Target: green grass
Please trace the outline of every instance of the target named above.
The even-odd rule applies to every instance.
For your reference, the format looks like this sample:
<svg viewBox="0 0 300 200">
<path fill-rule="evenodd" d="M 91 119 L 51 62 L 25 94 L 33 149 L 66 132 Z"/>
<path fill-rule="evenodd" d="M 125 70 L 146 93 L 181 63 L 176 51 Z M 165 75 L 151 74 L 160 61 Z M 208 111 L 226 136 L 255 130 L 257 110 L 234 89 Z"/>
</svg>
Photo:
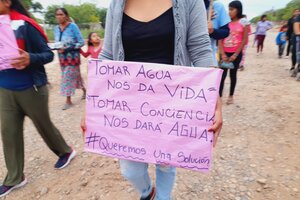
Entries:
<svg viewBox="0 0 300 200">
<path fill-rule="evenodd" d="M 103 29 L 99 30 L 95 30 L 91 31 L 90 29 L 81 29 L 81 32 L 85 40 L 86 39 L 87 39 L 90 32 L 97 32 L 103 40 L 104 36 L 104 31 Z M 47 32 L 46 33 L 49 39 L 49 41 L 54 41 L 54 30 L 49 29 L 45 31 Z"/>
</svg>

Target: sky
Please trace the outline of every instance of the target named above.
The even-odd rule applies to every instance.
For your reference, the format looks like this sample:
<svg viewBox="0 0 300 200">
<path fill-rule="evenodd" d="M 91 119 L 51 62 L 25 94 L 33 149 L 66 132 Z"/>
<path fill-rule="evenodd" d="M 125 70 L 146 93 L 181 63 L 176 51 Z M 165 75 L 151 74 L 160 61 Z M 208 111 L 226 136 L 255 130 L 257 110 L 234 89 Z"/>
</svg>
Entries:
<svg viewBox="0 0 300 200">
<path fill-rule="evenodd" d="M 261 15 L 264 11 L 271 10 L 272 8 L 276 9 L 285 7 L 285 5 L 291 0 L 240 0 L 243 4 L 244 8 L 244 12 L 248 17 L 250 19 L 256 16 Z M 65 1 L 57 0 L 40 0 L 37 2 L 39 2 L 45 7 L 46 7 L 52 4 L 62 4 L 62 2 L 68 4 L 78 4 L 87 2 L 90 3 L 94 3 L 99 7 L 108 7 L 110 2 L 110 0 L 63 0 Z M 227 5 L 233 0 L 218 0 L 221 2 L 227 7 Z"/>
</svg>

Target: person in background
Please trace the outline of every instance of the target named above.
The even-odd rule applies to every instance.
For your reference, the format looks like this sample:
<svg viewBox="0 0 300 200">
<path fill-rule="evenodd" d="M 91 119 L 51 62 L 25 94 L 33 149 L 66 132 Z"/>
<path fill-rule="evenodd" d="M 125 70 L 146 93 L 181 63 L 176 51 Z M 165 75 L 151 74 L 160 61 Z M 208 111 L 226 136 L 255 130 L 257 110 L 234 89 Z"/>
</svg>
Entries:
<svg viewBox="0 0 300 200">
<path fill-rule="evenodd" d="M 296 9 L 294 13 L 294 16 L 289 20 L 288 25 L 288 33 L 287 31 L 289 41 L 291 42 L 292 54 L 291 58 L 292 64 L 290 71 L 291 77 L 296 77 L 297 74 L 295 69 L 296 69 L 297 60 L 296 43 L 296 38 L 294 30 L 294 25 L 297 19 L 297 17 L 300 13 L 300 9 Z"/>
<path fill-rule="evenodd" d="M 255 45 L 257 42 L 257 37 L 256 32 L 251 33 L 254 34 L 254 38 L 252 47 L 255 47 Z"/>
<path fill-rule="evenodd" d="M 297 66 L 294 70 L 294 74 L 296 74 L 297 80 L 298 81 L 300 81 L 300 15 L 299 13 L 295 21 L 294 26 L 295 41 L 295 45 L 296 61 Z"/>
<path fill-rule="evenodd" d="M 288 29 L 286 35 L 288 43 L 287 47 L 286 56 L 289 56 L 290 55 L 291 49 L 293 42 L 294 29 L 293 25 L 296 18 L 300 12 L 300 9 L 295 9 L 293 13 L 293 15 L 288 21 Z M 291 61 L 294 63 L 296 62 Z"/>
<path fill-rule="evenodd" d="M 239 70 L 243 71 L 245 68 L 245 64 L 246 54 L 248 46 L 249 41 L 249 37 L 247 39 L 247 41 L 243 49 L 242 54 L 242 59 L 240 63 Z M 250 36 L 252 34 L 251 23 L 247 20 L 247 16 L 245 15 L 242 16 L 244 17 L 240 20 L 243 20 L 242 23 L 245 24 L 249 25 L 249 31 L 248 36 Z"/>
<path fill-rule="evenodd" d="M 207 24 L 207 18 L 204 1 L 195 0 L 112 0 L 107 13 L 104 45 L 99 58 L 105 60 L 127 61 L 140 62 L 149 62 L 182 66 L 207 67 L 213 66 L 213 58 Z M 139 192 L 141 200 L 171 200 L 176 177 L 176 168 L 171 166 L 156 165 L 156 188 L 152 182 L 148 172 L 149 163 L 144 163 L 125 160 L 120 160 L 120 167 L 123 175 L 134 187 Z M 214 146 L 222 126 L 221 101 L 218 97 L 214 126 L 210 129 L 214 134 Z M 84 117 L 81 125 L 83 130 L 86 130 Z"/>
<path fill-rule="evenodd" d="M 81 55 L 82 55 L 87 58 L 89 56 L 91 56 L 91 58 L 98 59 L 100 53 L 102 49 L 101 48 L 101 39 L 97 33 L 95 32 L 91 32 L 88 36 L 88 47 L 87 52 L 84 52 L 81 48 L 80 51 Z"/>
<path fill-rule="evenodd" d="M 234 98 L 233 98 L 237 81 L 237 71 L 240 65 L 242 57 L 242 51 L 248 39 L 249 29 L 249 22 L 243 18 L 243 7 L 241 1 L 232 1 L 229 5 L 229 14 L 232 21 L 229 23 L 230 33 L 229 37 L 219 41 L 219 46 L 220 52 L 222 56 L 222 61 L 228 63 L 233 63 L 234 67 L 233 69 L 230 69 L 230 77 L 231 81 L 230 88 L 230 92 L 229 96 L 227 100 L 227 104 L 234 104 Z M 220 88 L 220 96 L 222 97 L 225 80 L 228 72 L 228 68 L 222 68 L 224 71 L 222 77 Z"/>
<path fill-rule="evenodd" d="M 214 65 L 216 66 L 218 65 L 217 56 L 218 49 L 217 46 L 217 41 L 224 38 L 228 37 L 228 36 L 230 32 L 228 25 L 230 21 L 230 18 L 223 4 L 217 1 L 211 2 L 213 0 L 204 0 L 206 8 L 208 11 L 213 13 L 208 13 L 208 16 L 211 16 L 211 19 L 208 19 L 208 29 L 211 41 L 212 50 L 213 50 Z M 212 2 L 212 9 L 210 10 L 209 6 L 211 5 Z"/>
<path fill-rule="evenodd" d="M 68 13 L 66 9 L 62 8 L 58 8 L 55 13 L 57 21 L 59 25 L 55 27 L 55 32 L 54 30 L 55 38 L 55 42 L 61 42 L 64 47 L 58 50 L 59 60 L 61 68 L 62 74 L 61 90 L 61 94 L 66 97 L 66 101 L 62 109 L 66 110 L 72 107 L 73 103 L 72 104 L 71 98 L 75 93 L 75 89 L 82 89 L 83 91 L 82 99 L 85 99 L 86 91 L 80 71 L 80 48 L 84 45 L 84 41 L 82 36 L 78 27 L 74 22 L 70 22 L 70 18 Z"/>
<path fill-rule="evenodd" d="M 282 54 L 283 55 L 286 43 L 286 38 L 287 26 L 283 26 L 278 34 L 276 38 L 276 43 L 278 46 L 278 57 L 281 58 L 282 58 Z"/>
<path fill-rule="evenodd" d="M 41 136 L 47 145 L 59 158 L 55 165 L 55 169 L 61 169 L 67 166 L 77 153 L 71 147 L 67 145 L 59 130 L 55 127 L 50 118 L 48 107 L 48 103 L 49 95 L 47 86 L 47 76 L 45 70 L 44 65 L 51 62 L 55 56 L 47 44 L 47 37 L 42 29 L 31 17 L 19 0 L 0 0 L 0 15 L 7 15 L 10 19 L 10 23 L 15 35 L 19 49 L 19 57 L 14 58 L 11 63 L 14 68 L 0 71 L 0 108 L 1 134 L 4 156 L 7 169 L 7 174 L 3 183 L 0 187 L 0 198 L 5 196 L 15 189 L 22 187 L 27 184 L 27 180 L 24 174 L 24 147 L 23 128 L 25 116 L 30 118 Z"/>
<path fill-rule="evenodd" d="M 263 51 L 264 43 L 267 31 L 271 29 L 272 27 L 272 23 L 269 21 L 267 21 L 267 15 L 263 15 L 262 14 L 261 19 L 257 24 L 256 30 L 257 48 L 257 55 L 261 54 Z"/>
</svg>

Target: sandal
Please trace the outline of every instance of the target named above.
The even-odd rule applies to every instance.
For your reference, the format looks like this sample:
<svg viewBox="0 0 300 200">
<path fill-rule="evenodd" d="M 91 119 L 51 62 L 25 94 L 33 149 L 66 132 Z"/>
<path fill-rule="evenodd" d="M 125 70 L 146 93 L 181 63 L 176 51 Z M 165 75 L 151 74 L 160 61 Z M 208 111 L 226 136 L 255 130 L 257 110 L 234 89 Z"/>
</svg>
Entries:
<svg viewBox="0 0 300 200">
<path fill-rule="evenodd" d="M 234 101 L 233 97 L 229 97 L 227 100 L 226 104 L 229 105 L 233 104 L 234 102 Z"/>
<path fill-rule="evenodd" d="M 68 103 L 64 104 L 64 107 L 63 105 L 62 110 L 66 110 L 70 109 L 73 105 L 74 104 L 66 104 Z"/>
</svg>

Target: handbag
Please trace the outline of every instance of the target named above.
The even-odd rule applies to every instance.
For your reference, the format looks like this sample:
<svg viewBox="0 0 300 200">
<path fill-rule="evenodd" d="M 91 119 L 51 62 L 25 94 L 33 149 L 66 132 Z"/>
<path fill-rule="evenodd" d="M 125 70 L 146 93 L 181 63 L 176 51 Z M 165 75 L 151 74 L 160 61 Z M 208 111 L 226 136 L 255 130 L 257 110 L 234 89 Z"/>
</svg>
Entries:
<svg viewBox="0 0 300 200">
<path fill-rule="evenodd" d="M 230 69 L 234 69 L 234 64 L 231 62 L 227 62 L 222 61 L 221 60 L 220 65 L 221 68 Z"/>
</svg>

